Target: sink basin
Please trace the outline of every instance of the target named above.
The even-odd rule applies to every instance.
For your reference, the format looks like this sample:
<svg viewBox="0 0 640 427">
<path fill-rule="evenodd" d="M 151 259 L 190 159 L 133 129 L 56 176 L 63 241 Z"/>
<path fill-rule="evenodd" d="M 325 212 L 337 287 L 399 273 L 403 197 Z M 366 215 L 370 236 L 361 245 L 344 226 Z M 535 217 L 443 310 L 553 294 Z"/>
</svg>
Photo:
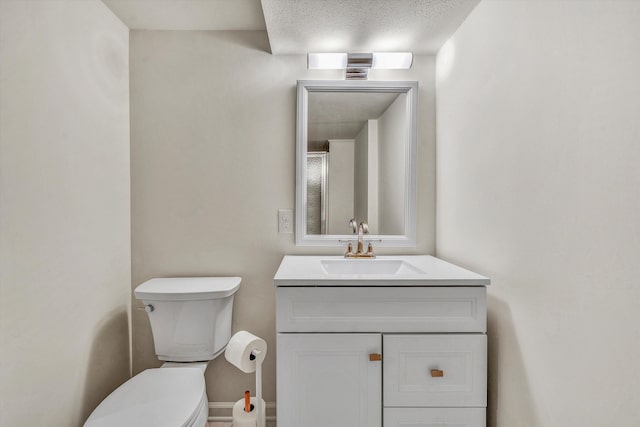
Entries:
<svg viewBox="0 0 640 427">
<path fill-rule="evenodd" d="M 333 259 L 329 260 L 322 260 L 320 263 L 325 273 L 331 275 L 401 275 L 424 274 L 423 271 L 402 260 L 392 259 L 394 260 L 382 259 L 342 259 L 340 260 Z"/>
</svg>

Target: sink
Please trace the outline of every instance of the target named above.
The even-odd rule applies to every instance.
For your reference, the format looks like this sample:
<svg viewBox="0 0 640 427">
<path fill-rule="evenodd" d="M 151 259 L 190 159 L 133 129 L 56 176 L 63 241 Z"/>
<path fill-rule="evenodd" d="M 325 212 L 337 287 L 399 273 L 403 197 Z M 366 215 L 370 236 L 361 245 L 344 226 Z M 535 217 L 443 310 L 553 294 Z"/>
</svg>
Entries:
<svg viewBox="0 0 640 427">
<path fill-rule="evenodd" d="M 322 260 L 320 263 L 325 273 L 329 275 L 406 275 L 425 274 L 425 272 L 402 260 L 395 259 L 391 260 L 387 259 L 332 259 L 328 260 Z"/>
</svg>

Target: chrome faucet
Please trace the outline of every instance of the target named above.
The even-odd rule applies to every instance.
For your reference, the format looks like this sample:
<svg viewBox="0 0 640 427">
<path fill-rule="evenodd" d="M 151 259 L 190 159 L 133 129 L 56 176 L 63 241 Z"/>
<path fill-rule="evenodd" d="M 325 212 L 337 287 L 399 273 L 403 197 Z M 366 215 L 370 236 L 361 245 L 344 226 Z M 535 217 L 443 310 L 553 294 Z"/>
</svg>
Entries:
<svg viewBox="0 0 640 427">
<path fill-rule="evenodd" d="M 344 256 L 347 258 L 376 258 L 373 250 L 373 246 L 371 242 L 368 243 L 368 247 L 367 252 L 363 251 L 363 235 L 369 233 L 367 222 L 363 221 L 358 224 L 354 218 L 349 221 L 349 225 L 353 231 L 353 233 L 358 235 L 357 245 L 357 249 L 355 253 L 353 251 L 353 247 L 351 242 L 348 243 L 347 251 Z"/>
</svg>

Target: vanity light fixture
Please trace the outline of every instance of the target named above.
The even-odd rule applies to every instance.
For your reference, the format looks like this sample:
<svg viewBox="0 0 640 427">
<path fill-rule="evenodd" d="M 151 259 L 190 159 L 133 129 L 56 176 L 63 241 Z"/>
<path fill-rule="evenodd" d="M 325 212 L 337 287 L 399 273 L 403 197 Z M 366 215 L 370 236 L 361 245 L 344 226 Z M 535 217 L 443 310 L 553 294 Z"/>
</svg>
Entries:
<svg viewBox="0 0 640 427">
<path fill-rule="evenodd" d="M 308 69 L 346 69 L 346 79 L 367 79 L 369 69 L 407 69 L 411 68 L 413 57 L 412 52 L 375 52 L 373 53 L 308 53 Z"/>
<path fill-rule="evenodd" d="M 347 65 L 347 53 L 308 53 L 308 69 L 345 69 Z"/>
</svg>

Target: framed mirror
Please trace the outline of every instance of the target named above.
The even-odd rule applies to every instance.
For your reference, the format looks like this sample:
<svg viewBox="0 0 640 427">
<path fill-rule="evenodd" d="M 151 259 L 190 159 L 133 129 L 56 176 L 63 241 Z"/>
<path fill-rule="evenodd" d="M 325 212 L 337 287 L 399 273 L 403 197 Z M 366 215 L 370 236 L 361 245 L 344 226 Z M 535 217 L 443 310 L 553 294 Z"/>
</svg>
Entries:
<svg viewBox="0 0 640 427">
<path fill-rule="evenodd" d="M 416 179 L 418 82 L 370 81 L 297 81 L 296 183 L 296 217 L 295 230 L 296 244 L 302 246 L 344 246 L 345 241 L 354 239 L 349 223 L 351 218 L 368 223 L 369 233 L 364 238 L 378 246 L 410 247 L 416 245 Z"/>
</svg>

